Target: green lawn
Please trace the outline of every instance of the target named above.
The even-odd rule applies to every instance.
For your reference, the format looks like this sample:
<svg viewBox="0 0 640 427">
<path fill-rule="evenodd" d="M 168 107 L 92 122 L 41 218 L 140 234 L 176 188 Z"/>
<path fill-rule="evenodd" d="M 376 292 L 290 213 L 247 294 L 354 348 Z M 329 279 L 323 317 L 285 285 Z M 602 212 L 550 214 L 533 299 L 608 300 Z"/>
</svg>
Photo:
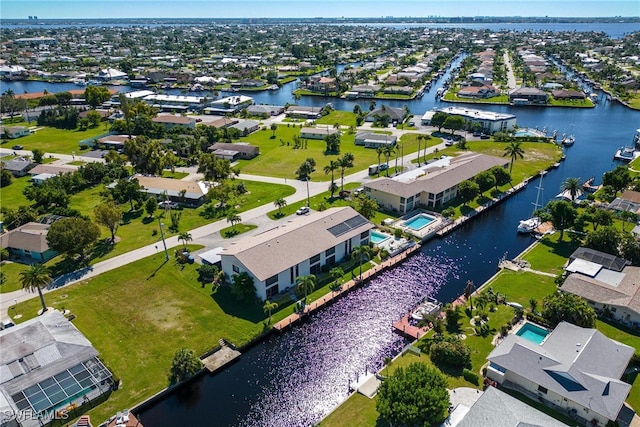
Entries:
<svg viewBox="0 0 640 427">
<path fill-rule="evenodd" d="M 191 348 L 200 355 L 216 346 L 221 337 L 237 345 L 243 345 L 263 331 L 264 314 L 260 305 L 239 301 L 230 294 L 229 288 L 221 287 L 213 295 L 210 287 L 202 287 L 197 280 L 196 265 L 179 265 L 172 259 L 165 263 L 162 252 L 103 274 L 90 280 L 63 288 L 45 295 L 47 305 L 54 308 L 70 310 L 76 317 L 74 323 L 94 345 L 109 368 L 122 380 L 123 386 L 111 395 L 108 401 L 88 413 L 99 422 L 118 411 L 146 399 L 167 386 L 167 376 L 173 355 L 178 348 Z M 17 305 L 16 312 L 23 315 L 20 322 L 35 317 L 40 304 L 36 298 Z"/>
<path fill-rule="evenodd" d="M 241 223 L 220 230 L 220 235 L 224 238 L 230 238 L 234 237 L 251 230 L 252 230 L 258 227 L 252 224 L 241 224 Z"/>
<path fill-rule="evenodd" d="M 97 127 L 88 129 L 86 131 L 58 129 L 49 127 L 44 127 L 30 135 L 20 138 L 20 145 L 23 145 L 25 150 L 31 150 L 39 148 L 49 153 L 53 153 L 72 154 L 74 151 L 78 156 L 83 154 L 78 143 L 82 140 L 91 138 L 109 132 L 103 125 Z M 3 140 L 0 144 L 4 149 L 14 144 L 13 140 Z M 26 122 L 22 124 L 28 126 Z"/>
<path fill-rule="evenodd" d="M 354 393 L 344 402 L 323 420 L 319 425 L 323 427 L 367 427 L 388 425 L 378 420 L 378 414 L 376 408 L 376 403 L 377 398 L 371 399 L 359 393 Z"/>
<path fill-rule="evenodd" d="M 23 194 L 23 190 L 31 184 L 30 179 L 32 178 L 28 175 L 20 178 L 12 178 L 12 183 L 0 189 L 0 206 L 9 207 L 15 209 L 22 205 L 30 205 L 30 203 Z"/>
<path fill-rule="evenodd" d="M 504 270 L 487 286 L 492 288 L 494 292 L 506 295 L 506 300 L 512 302 L 516 302 L 520 304 L 525 308 L 530 306 L 529 300 L 535 298 L 538 302 L 538 307 L 542 307 L 542 299 L 546 296 L 556 291 L 556 286 L 553 278 L 523 271 L 517 272 L 508 270 Z"/>
<path fill-rule="evenodd" d="M 580 241 L 569 239 L 567 233 L 565 233 L 562 242 L 559 241 L 560 233 L 555 233 L 552 235 L 547 235 L 536 244 L 531 250 L 527 252 L 523 258 L 530 262 L 532 269 L 546 272 L 558 275 L 562 273 L 564 265 L 571 254 L 580 246 Z"/>
<path fill-rule="evenodd" d="M 5 293 L 14 291 L 21 288 L 20 281 L 20 272 L 21 272 L 27 269 L 27 265 L 23 264 L 11 262 L 2 262 L 0 265 L 0 271 L 4 274 L 6 281 L 0 285 L 0 293 Z"/>
<path fill-rule="evenodd" d="M 351 206 L 351 201 L 337 197 L 337 192 L 332 200 L 328 191 L 319 194 L 310 198 L 309 208 L 316 210 L 320 210 L 322 205 L 326 208 L 336 207 Z M 307 198 L 298 202 L 287 205 L 280 210 L 276 208 L 268 213 L 268 217 L 274 220 L 278 219 L 284 216 L 293 215 L 301 206 L 307 206 Z M 351 190 L 359 187 L 360 183 L 349 183 L 344 186 L 345 190 Z M 335 182 L 340 185 L 339 179 Z"/>
<path fill-rule="evenodd" d="M 172 172 L 169 170 L 163 170 L 162 173 L 162 177 L 167 178 L 171 178 L 179 180 L 189 175 L 188 173 L 184 172 Z"/>
<path fill-rule="evenodd" d="M 315 120 L 315 124 L 335 125 L 333 124 L 337 123 L 342 126 L 356 126 L 356 114 L 351 112 L 338 110 L 335 110 L 328 114 L 329 115 L 324 116 L 319 119 Z"/>
</svg>

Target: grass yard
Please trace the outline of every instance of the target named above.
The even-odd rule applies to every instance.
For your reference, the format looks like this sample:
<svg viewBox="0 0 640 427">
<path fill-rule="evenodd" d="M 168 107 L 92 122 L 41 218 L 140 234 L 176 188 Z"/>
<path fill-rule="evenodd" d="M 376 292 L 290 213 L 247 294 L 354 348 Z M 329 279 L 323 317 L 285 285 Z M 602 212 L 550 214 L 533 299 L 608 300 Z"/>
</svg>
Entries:
<svg viewBox="0 0 640 427">
<path fill-rule="evenodd" d="M 31 176 L 28 175 L 23 177 L 17 178 L 13 177 L 10 185 L 0 188 L 0 205 L 9 208 L 15 209 L 22 205 L 30 205 L 30 203 L 23 194 L 23 190 L 32 184 L 30 183 Z"/>
<path fill-rule="evenodd" d="M 169 170 L 163 170 L 162 173 L 162 177 L 166 178 L 170 178 L 179 180 L 189 175 L 188 173 L 184 172 L 172 172 Z"/>
<path fill-rule="evenodd" d="M 376 402 L 377 398 L 371 399 L 357 392 L 352 395 L 323 420 L 318 424 L 322 427 L 363 427 L 382 426 L 388 424 L 378 420 L 378 414 L 376 408 Z"/>
<path fill-rule="evenodd" d="M 221 337 L 237 345 L 243 345 L 263 331 L 262 319 L 266 318 L 260 306 L 239 301 L 230 294 L 229 288 L 222 287 L 212 294 L 210 287 L 203 288 L 197 280 L 196 265 L 179 265 L 172 259 L 164 264 L 163 253 L 155 255 L 108 272 L 89 280 L 48 293 L 45 297 L 48 306 L 58 309 L 63 307 L 76 316 L 74 323 L 87 337 L 97 349 L 108 367 L 122 380 L 123 386 L 104 403 L 89 412 L 95 420 L 100 421 L 120 410 L 143 400 L 167 386 L 167 375 L 175 351 L 180 348 L 189 348 L 199 355 L 216 346 Z M 21 321 L 35 317 L 40 304 L 38 297 L 18 305 L 16 312 L 24 315 Z M 192 250 L 198 247 L 191 245 Z"/>
<path fill-rule="evenodd" d="M 24 264 L 9 262 L 5 261 L 0 264 L 0 271 L 4 274 L 6 281 L 0 285 L 0 293 L 4 293 L 11 292 L 17 290 L 21 288 L 20 279 L 20 272 L 25 271 L 28 266 Z"/>
<path fill-rule="evenodd" d="M 54 153 L 71 154 L 75 151 L 76 155 L 82 155 L 84 151 L 80 150 L 79 141 L 91 138 L 102 134 L 109 131 L 102 125 L 97 127 L 88 129 L 86 131 L 58 129 L 49 127 L 44 127 L 30 135 L 20 138 L 20 145 L 23 145 L 25 150 L 32 150 L 39 148 L 48 153 Z M 14 144 L 13 140 L 3 140 L 0 144 L 3 148 L 7 148 Z M 26 122 L 22 125 L 28 125 Z"/>
<path fill-rule="evenodd" d="M 318 124 L 330 125 L 332 126 L 336 123 L 342 126 L 356 126 L 356 114 L 348 111 L 335 110 L 328 114 L 329 115 L 324 116 L 319 119 L 315 120 L 315 123 Z"/>
<path fill-rule="evenodd" d="M 351 206 L 351 201 L 337 197 L 337 193 L 332 200 L 328 191 L 319 194 L 310 198 L 310 202 L 309 207 L 314 210 L 320 210 L 322 204 L 326 208 L 336 207 Z M 271 211 L 267 214 L 269 218 L 275 220 L 284 216 L 293 215 L 300 207 L 308 205 L 306 197 L 304 200 L 288 205 L 279 210 L 277 208 Z M 344 186 L 345 190 L 351 190 L 359 187 L 360 183 L 349 183 Z M 340 183 L 339 179 L 335 181 L 339 187 Z"/>
<path fill-rule="evenodd" d="M 239 223 L 234 226 L 231 226 L 220 230 L 220 235 L 224 238 L 230 238 L 235 237 L 241 234 L 254 229 L 258 226 L 251 224 L 243 224 Z"/>
<path fill-rule="evenodd" d="M 530 251 L 526 252 L 523 258 L 530 262 L 532 269 L 546 272 L 557 275 L 561 274 L 563 270 L 563 266 L 571 254 L 580 246 L 580 242 L 569 238 L 568 233 L 565 233 L 562 242 L 559 241 L 560 233 L 555 233 L 546 236 L 535 244 Z"/>
<path fill-rule="evenodd" d="M 523 271 L 517 272 L 507 270 L 503 270 L 494 280 L 486 286 L 492 288 L 494 292 L 505 295 L 507 301 L 520 303 L 525 308 L 530 306 L 530 299 L 535 298 L 538 302 L 538 307 L 542 307 L 542 299 L 546 296 L 556 291 L 557 287 L 555 283 L 554 278 Z"/>
</svg>

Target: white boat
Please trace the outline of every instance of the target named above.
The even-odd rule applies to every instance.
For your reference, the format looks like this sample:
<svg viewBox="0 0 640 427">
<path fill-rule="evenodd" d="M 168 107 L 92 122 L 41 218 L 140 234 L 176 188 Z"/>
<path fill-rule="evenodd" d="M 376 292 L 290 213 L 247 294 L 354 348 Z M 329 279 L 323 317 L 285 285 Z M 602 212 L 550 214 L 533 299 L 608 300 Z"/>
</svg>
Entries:
<svg viewBox="0 0 640 427">
<path fill-rule="evenodd" d="M 518 233 L 530 233 L 536 230 L 542 221 L 539 217 L 535 216 L 535 212 L 542 206 L 541 201 L 542 193 L 543 191 L 542 182 L 544 175 L 548 172 L 544 171 L 540 173 L 540 184 L 536 187 L 538 191 L 537 190 L 536 200 L 533 204 L 534 207 L 531 219 L 521 220 L 518 225 L 517 230 Z"/>
<path fill-rule="evenodd" d="M 634 146 L 625 146 L 617 150 L 613 159 L 625 162 L 629 162 L 640 156 L 640 151 L 636 150 Z"/>
<path fill-rule="evenodd" d="M 575 137 L 572 135 L 567 135 L 569 136 L 564 136 L 561 141 L 561 144 L 567 146 L 573 145 L 575 141 Z"/>
</svg>

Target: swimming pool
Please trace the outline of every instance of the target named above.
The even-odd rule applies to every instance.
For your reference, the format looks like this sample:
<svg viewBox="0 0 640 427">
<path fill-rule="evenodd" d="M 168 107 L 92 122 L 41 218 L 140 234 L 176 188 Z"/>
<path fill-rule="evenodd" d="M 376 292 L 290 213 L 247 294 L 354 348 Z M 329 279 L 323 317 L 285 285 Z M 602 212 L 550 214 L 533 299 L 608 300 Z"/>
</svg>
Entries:
<svg viewBox="0 0 640 427">
<path fill-rule="evenodd" d="M 549 333 L 549 331 L 543 328 L 528 322 L 525 322 L 523 326 L 515 334 L 525 339 L 539 345 L 543 342 Z"/>
<path fill-rule="evenodd" d="M 392 236 L 375 231 L 371 231 L 370 235 L 370 239 L 372 243 L 376 244 L 376 245 L 390 238 Z"/>
<path fill-rule="evenodd" d="M 536 130 L 528 129 L 522 129 L 515 132 L 514 131 L 514 136 L 517 137 L 540 137 L 545 135 L 541 132 Z"/>
<path fill-rule="evenodd" d="M 404 226 L 413 230 L 417 231 L 423 228 L 433 222 L 436 219 L 432 217 L 425 214 L 419 214 L 404 222 Z"/>
</svg>

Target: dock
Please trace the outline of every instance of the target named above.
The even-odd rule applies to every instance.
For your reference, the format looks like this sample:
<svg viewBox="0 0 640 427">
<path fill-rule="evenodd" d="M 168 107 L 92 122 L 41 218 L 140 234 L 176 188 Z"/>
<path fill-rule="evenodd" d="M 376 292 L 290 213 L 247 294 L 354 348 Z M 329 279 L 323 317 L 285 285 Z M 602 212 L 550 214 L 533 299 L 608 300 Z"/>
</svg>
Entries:
<svg viewBox="0 0 640 427">
<path fill-rule="evenodd" d="M 202 362 L 208 372 L 212 373 L 231 363 L 239 357 L 241 356 L 241 353 L 225 343 L 225 342 L 221 340 L 221 345 L 217 350 L 203 358 Z"/>
<path fill-rule="evenodd" d="M 390 268 L 403 261 L 420 249 L 421 245 L 415 244 L 396 256 L 392 257 L 362 273 L 361 277 L 359 276 L 343 284 L 341 289 L 330 293 L 310 303 L 304 307 L 304 311 L 297 311 L 278 322 L 273 325 L 273 331 L 281 332 L 306 318 L 315 311 L 333 303 L 333 302 L 352 290 L 360 286 L 383 271 Z"/>
</svg>

